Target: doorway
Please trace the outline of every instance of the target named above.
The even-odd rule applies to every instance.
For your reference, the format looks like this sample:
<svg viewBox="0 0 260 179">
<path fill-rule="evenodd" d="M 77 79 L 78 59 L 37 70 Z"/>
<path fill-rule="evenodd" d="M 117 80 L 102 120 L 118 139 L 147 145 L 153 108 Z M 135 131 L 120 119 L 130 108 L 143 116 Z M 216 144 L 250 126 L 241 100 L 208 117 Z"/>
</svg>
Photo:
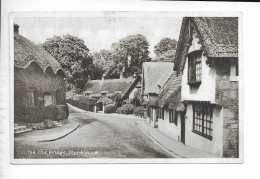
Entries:
<svg viewBox="0 0 260 179">
<path fill-rule="evenodd" d="M 181 141 L 184 145 L 185 143 L 185 112 L 181 112 L 180 114 L 181 118 Z"/>
</svg>

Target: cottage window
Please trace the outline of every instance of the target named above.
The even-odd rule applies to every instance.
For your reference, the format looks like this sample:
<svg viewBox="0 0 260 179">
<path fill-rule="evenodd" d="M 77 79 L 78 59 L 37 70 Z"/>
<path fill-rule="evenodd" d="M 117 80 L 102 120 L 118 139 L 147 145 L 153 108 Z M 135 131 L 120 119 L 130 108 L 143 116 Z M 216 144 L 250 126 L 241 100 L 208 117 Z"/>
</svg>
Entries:
<svg viewBox="0 0 260 179">
<path fill-rule="evenodd" d="M 174 110 L 170 109 L 169 112 L 169 123 L 174 123 L 177 127 L 177 112 Z"/>
<path fill-rule="evenodd" d="M 193 132 L 194 132 L 202 136 L 211 140 L 212 140 L 212 132 L 213 114 L 213 108 L 211 105 L 205 104 L 193 104 Z"/>
<path fill-rule="evenodd" d="M 34 92 L 28 92 L 26 93 L 25 106 L 30 107 L 34 107 Z"/>
<path fill-rule="evenodd" d="M 56 94 L 54 93 L 50 94 L 52 93 L 45 93 L 44 96 L 44 106 L 55 105 L 56 103 Z"/>
<path fill-rule="evenodd" d="M 164 119 L 164 110 L 161 108 L 159 108 L 158 111 L 158 118 L 160 118 Z"/>
<path fill-rule="evenodd" d="M 198 50 L 200 51 L 196 51 L 189 54 L 188 59 L 188 81 L 189 85 L 197 85 L 201 83 L 202 73 L 202 61 L 201 63 L 202 57 L 202 51 Z"/>
</svg>

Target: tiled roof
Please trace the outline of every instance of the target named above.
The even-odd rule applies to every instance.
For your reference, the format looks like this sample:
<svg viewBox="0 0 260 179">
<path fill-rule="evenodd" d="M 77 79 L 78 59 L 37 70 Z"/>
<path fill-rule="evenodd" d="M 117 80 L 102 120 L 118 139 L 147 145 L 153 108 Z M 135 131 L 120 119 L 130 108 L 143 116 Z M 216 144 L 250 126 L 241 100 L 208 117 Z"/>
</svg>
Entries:
<svg viewBox="0 0 260 179">
<path fill-rule="evenodd" d="M 41 68 L 44 72 L 48 68 L 46 67 L 51 67 L 51 68 L 56 75 L 58 71 L 58 70 L 62 70 L 58 61 L 39 46 L 33 43 L 33 42 L 18 34 L 14 33 L 14 63 L 15 67 L 23 68 L 27 68 L 32 62 L 36 62 Z"/>
<path fill-rule="evenodd" d="M 153 93 L 157 93 L 159 92 L 159 88 L 158 85 L 163 86 L 172 73 L 173 71 L 173 63 L 167 62 L 147 62 L 143 63 L 143 81 L 142 83 L 144 87 L 144 91 L 143 92 L 144 94 Z"/>
</svg>

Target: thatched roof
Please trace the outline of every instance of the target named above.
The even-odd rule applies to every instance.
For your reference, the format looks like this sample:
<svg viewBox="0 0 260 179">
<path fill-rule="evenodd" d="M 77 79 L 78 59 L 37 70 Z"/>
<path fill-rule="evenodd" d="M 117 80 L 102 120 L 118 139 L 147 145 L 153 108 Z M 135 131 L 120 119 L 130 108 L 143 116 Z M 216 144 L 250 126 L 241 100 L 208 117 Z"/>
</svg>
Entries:
<svg viewBox="0 0 260 179">
<path fill-rule="evenodd" d="M 130 93 L 137 85 L 141 80 L 141 76 L 139 75 L 138 75 L 128 88 L 122 95 L 122 97 L 123 99 L 127 97 Z M 122 94 L 117 91 L 114 92 L 120 94 Z"/>
<path fill-rule="evenodd" d="M 199 39 L 201 43 L 206 56 L 209 57 L 238 57 L 238 17 L 184 17 L 183 20 L 179 39 L 177 47 L 177 51 L 175 59 L 178 59 L 180 55 L 180 50 L 182 47 L 183 40 L 189 31 L 185 31 L 190 22 L 194 27 L 198 35 Z"/>
<path fill-rule="evenodd" d="M 104 81 L 102 80 L 93 80 L 87 83 L 86 84 L 83 90 L 84 91 L 92 91 L 94 92 L 90 95 L 97 97 L 100 97 L 101 92 L 106 91 L 107 91 L 107 95 L 110 95 L 115 93 L 116 91 L 118 94 L 119 90 L 123 95 L 126 92 L 135 80 L 137 78 L 130 77 L 129 78 L 115 79 L 105 79 Z"/>
<path fill-rule="evenodd" d="M 160 90 L 159 94 L 157 98 L 157 106 L 161 107 L 162 108 L 166 106 L 171 109 L 175 109 L 178 107 L 179 110 L 182 110 L 181 101 L 181 80 L 182 76 L 180 75 L 177 77 L 175 70 L 172 75 L 169 77 L 167 81 L 164 85 Z"/>
<path fill-rule="evenodd" d="M 40 66 L 44 73 L 46 72 L 47 66 L 51 68 L 56 75 L 60 70 L 65 74 L 62 70 L 60 65 L 58 61 L 55 59 L 42 48 L 38 45 L 35 44 L 31 41 L 20 35 L 16 33 L 14 33 L 14 63 L 15 67 L 22 68 L 26 68 L 33 62 L 35 62 Z"/>
<path fill-rule="evenodd" d="M 163 86 L 172 73 L 173 71 L 173 63 L 167 62 L 147 62 L 143 63 L 143 75 L 142 84 L 144 88 L 143 94 L 153 93 L 157 93 L 159 92 L 159 88 L 158 85 Z"/>
</svg>

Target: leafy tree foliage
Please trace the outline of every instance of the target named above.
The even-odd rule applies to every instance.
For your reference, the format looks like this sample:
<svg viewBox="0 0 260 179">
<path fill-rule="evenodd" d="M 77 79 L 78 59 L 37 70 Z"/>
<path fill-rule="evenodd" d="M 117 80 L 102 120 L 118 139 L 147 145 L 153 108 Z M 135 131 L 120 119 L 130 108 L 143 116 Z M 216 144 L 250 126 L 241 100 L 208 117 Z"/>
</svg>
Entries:
<svg viewBox="0 0 260 179">
<path fill-rule="evenodd" d="M 177 41 L 175 39 L 167 38 L 162 38 L 156 46 L 155 44 L 154 50 L 156 57 L 155 61 L 162 62 L 173 62 L 173 58 L 174 59 L 177 46 Z"/>
<path fill-rule="evenodd" d="M 70 90 L 74 88 L 78 89 L 82 89 L 84 86 L 90 73 L 90 68 L 94 66 L 93 65 L 92 57 L 89 52 L 89 50 L 86 45 L 85 45 L 83 40 L 71 35 L 65 35 L 61 36 L 55 36 L 46 40 L 47 41 L 40 45 L 56 59 L 60 62 L 61 66 L 67 74 L 67 90 Z"/>
<path fill-rule="evenodd" d="M 173 62 L 173 61 L 175 57 L 176 50 L 169 50 L 160 55 L 155 58 L 154 61 L 159 62 Z"/>
<path fill-rule="evenodd" d="M 124 71 L 126 76 L 130 76 L 135 73 L 137 74 L 141 73 L 142 65 L 143 62 L 150 61 L 151 59 L 149 56 L 149 44 L 147 40 L 143 35 L 138 34 L 136 35 L 131 35 L 124 38 L 116 42 L 111 45 L 111 50 L 102 50 L 93 54 L 95 70 L 94 74 L 95 74 L 96 79 L 100 79 L 102 76 L 102 74 L 106 74 L 106 78 L 119 78 L 120 72 Z"/>
<path fill-rule="evenodd" d="M 142 34 L 138 34 L 136 35 L 131 35 L 124 38 L 115 43 L 112 44 L 112 53 L 113 57 L 117 70 L 118 68 L 118 73 L 124 69 L 125 73 L 129 76 L 133 75 L 135 73 L 139 74 L 140 72 L 141 74 L 142 64 L 144 62 L 152 60 L 149 56 L 149 52 L 148 47 L 149 49 L 149 44 L 145 36 L 141 35 Z"/>
</svg>

